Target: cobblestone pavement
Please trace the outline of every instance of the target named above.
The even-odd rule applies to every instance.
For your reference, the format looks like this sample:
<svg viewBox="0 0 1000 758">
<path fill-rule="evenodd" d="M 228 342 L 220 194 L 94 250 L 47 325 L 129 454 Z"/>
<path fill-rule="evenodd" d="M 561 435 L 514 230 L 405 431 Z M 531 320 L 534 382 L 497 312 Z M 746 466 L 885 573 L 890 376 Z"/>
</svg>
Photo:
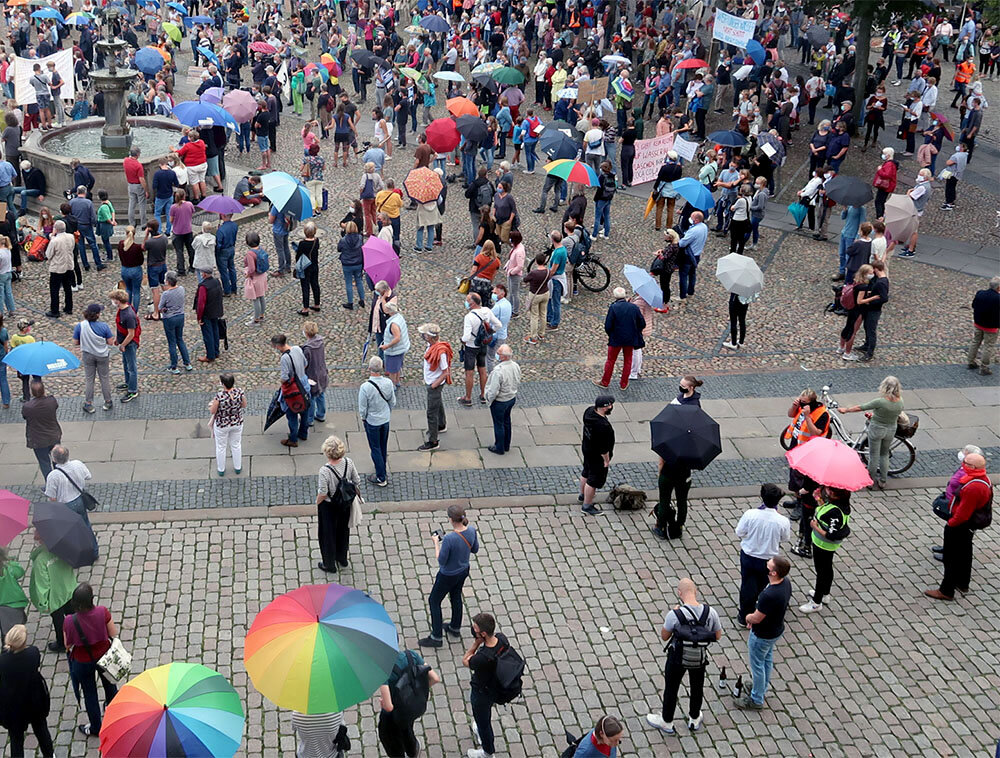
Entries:
<svg viewBox="0 0 1000 758">
<path fill-rule="evenodd" d="M 972 594 L 951 604 L 933 603 L 919 593 L 938 581 L 940 566 L 930 558 L 929 547 L 940 539 L 940 522 L 928 508 L 935 489 L 856 496 L 853 537 L 838 553 L 833 595 L 823 612 L 810 617 L 790 610 L 764 712 L 744 713 L 714 687 L 720 668 L 748 679 L 745 636 L 732 622 L 739 581 L 738 544 L 731 532 L 740 514 L 757 500 L 727 498 L 694 503 L 683 542 L 663 544 L 648 534 L 645 513 L 610 514 L 592 521 L 567 506 L 471 512 L 483 540 L 465 591 L 466 614 L 490 610 L 528 662 L 524 699 L 497 713 L 499 754 L 519 758 L 553 757 L 562 749 L 564 729 L 579 735 L 603 713 L 620 714 L 626 722 L 625 756 L 985 756 L 996 741 L 997 681 L 994 642 L 1000 635 L 1000 605 L 991 589 L 1000 582 L 996 529 L 977 535 Z M 276 595 L 324 578 L 316 568 L 315 524 L 312 517 L 97 526 L 102 562 L 81 572 L 120 625 L 136 671 L 175 660 L 199 661 L 232 679 L 249 714 L 242 756 L 291 755 L 295 747 L 288 715 L 257 695 L 243 669 L 241 643 L 256 612 Z M 408 646 L 427 631 L 425 599 L 433 580 L 429 531 L 440 525 L 440 514 L 385 514 L 366 518 L 358 530 L 344 582 L 367 590 L 387 607 Z M 702 732 L 669 738 L 643 726 L 644 714 L 659 709 L 664 653 L 656 630 L 673 603 L 677 578 L 690 575 L 723 619 L 724 636 L 712 650 Z M 455 757 L 471 746 L 466 672 L 460 667 L 461 645 L 453 643 L 426 656 L 444 678 L 417 730 L 431 758 Z M 50 683 L 57 756 L 97 755 L 96 739 L 86 744 L 74 728 L 84 718 L 71 693 L 65 660 L 45 653 L 43 674 Z M 366 702 L 346 712 L 355 757 L 377 757 L 374 708 Z M 815 576 L 810 562 L 795 558 L 791 578 L 797 607 Z M 41 647 L 51 636 L 50 622 L 31 612 L 28 639 Z M 13 555 L 26 562 L 30 545 L 24 535 L 14 541 Z M 681 691 L 681 710 L 687 706 L 687 685 Z"/>
</svg>

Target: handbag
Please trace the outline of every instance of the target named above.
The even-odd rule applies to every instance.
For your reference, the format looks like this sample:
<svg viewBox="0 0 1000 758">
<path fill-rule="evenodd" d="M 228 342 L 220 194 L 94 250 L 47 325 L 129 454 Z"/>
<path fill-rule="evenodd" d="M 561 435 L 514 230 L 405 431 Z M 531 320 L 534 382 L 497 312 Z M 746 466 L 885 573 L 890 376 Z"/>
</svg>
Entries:
<svg viewBox="0 0 1000 758">
<path fill-rule="evenodd" d="M 79 493 L 78 498 L 85 507 L 87 511 L 94 511 L 99 505 L 99 501 L 90 493 L 80 488 L 76 483 L 65 471 L 54 465 L 53 469 L 61 473 Z"/>
<path fill-rule="evenodd" d="M 952 502 L 945 493 L 941 493 L 933 500 L 932 509 L 935 515 L 942 519 L 947 520 L 951 518 L 952 512 Z"/>
<path fill-rule="evenodd" d="M 457 292 L 464 295 L 468 294 L 471 288 L 471 277 L 464 277 L 459 280 L 457 288 Z"/>
<path fill-rule="evenodd" d="M 125 649 L 119 637 L 112 638 L 107 652 L 95 662 L 90 650 L 91 646 L 78 621 L 77 614 L 73 614 L 71 618 L 81 640 L 86 647 L 92 663 L 95 663 L 100 672 L 118 681 L 129 675 L 131 671 L 132 657 Z"/>
</svg>

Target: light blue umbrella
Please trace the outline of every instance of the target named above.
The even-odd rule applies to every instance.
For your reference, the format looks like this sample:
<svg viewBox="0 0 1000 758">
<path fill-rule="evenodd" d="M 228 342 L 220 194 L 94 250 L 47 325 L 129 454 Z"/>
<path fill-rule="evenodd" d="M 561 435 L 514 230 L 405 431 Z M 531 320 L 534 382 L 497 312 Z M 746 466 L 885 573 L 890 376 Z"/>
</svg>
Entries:
<svg viewBox="0 0 1000 758">
<path fill-rule="evenodd" d="M 623 272 L 633 291 L 654 308 L 663 308 L 662 292 L 659 284 L 654 277 L 642 268 L 632 265 L 624 265 Z"/>
<path fill-rule="evenodd" d="M 239 127 L 232 115 L 219 106 L 210 103 L 195 101 L 189 101 L 178 104 L 174 109 L 174 114 L 182 124 L 193 127 L 216 126 L 223 126 L 232 130 L 238 130 Z"/>
<path fill-rule="evenodd" d="M 209 61 L 217 66 L 219 65 L 219 60 L 217 56 L 214 52 L 209 49 L 205 47 L 198 47 L 197 49 L 198 53 L 205 57 Z"/>
<path fill-rule="evenodd" d="M 65 24 L 65 19 L 58 11 L 53 8 L 45 7 L 31 13 L 31 18 L 40 19 L 55 19 L 60 23 Z"/>
<path fill-rule="evenodd" d="M 201 94 L 199 100 L 202 102 L 219 105 L 221 106 L 222 99 L 224 95 L 224 90 L 220 87 L 211 87 Z"/>
<path fill-rule="evenodd" d="M 162 70 L 165 64 L 165 60 L 159 51 L 152 47 L 144 47 L 137 51 L 135 55 L 135 65 L 137 69 L 147 76 L 155 76 L 155 74 Z"/>
<path fill-rule="evenodd" d="M 151 5 L 158 9 L 160 8 L 160 4 L 159 4 L 158 0 L 142 0 L 142 4 L 147 6 Z"/>
<path fill-rule="evenodd" d="M 53 342 L 43 341 L 20 345 L 13 349 L 2 359 L 3 363 L 26 375 L 44 376 L 56 372 L 74 369 L 80 367 L 80 361 L 69 351 Z"/>
<path fill-rule="evenodd" d="M 746 49 L 748 56 L 758 65 L 763 65 L 766 59 L 766 52 L 761 43 L 755 40 L 750 40 L 747 44 Z"/>
<path fill-rule="evenodd" d="M 188 15 L 188 11 L 184 5 L 178 2 L 168 2 L 167 6 L 177 11 L 186 17 Z"/>
<path fill-rule="evenodd" d="M 279 171 L 273 171 L 262 176 L 262 193 L 272 204 L 278 212 L 292 215 L 301 221 L 314 215 L 309 192 L 303 183 L 288 173 Z"/>
<path fill-rule="evenodd" d="M 698 210 L 707 211 L 711 209 L 715 206 L 715 201 L 710 190 L 694 178 L 687 177 L 672 182 L 672 189 L 685 199 L 689 203 Z"/>
</svg>

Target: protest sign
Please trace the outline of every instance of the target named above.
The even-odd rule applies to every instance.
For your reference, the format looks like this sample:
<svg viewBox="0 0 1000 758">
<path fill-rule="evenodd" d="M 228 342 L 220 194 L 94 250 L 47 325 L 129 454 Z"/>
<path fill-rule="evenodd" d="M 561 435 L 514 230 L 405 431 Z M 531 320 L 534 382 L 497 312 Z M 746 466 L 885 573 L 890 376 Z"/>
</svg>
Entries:
<svg viewBox="0 0 1000 758">
<path fill-rule="evenodd" d="M 651 139 L 635 141 L 635 154 L 633 162 L 633 184 L 640 184 L 654 180 L 666 157 L 668 151 L 674 148 L 674 134 L 670 134 Z"/>
<path fill-rule="evenodd" d="M 748 42 L 753 38 L 756 22 L 752 19 L 745 19 L 717 9 L 713 29 L 713 38 L 740 48 L 745 48 Z"/>
<path fill-rule="evenodd" d="M 19 106 L 37 103 L 34 87 L 31 83 L 34 64 L 40 64 L 42 76 L 48 78 L 47 62 L 54 61 L 56 70 L 62 78 L 63 82 L 60 92 L 61 100 L 72 100 L 74 96 L 74 78 L 72 50 L 63 50 L 49 56 L 31 59 L 15 56 L 13 78 L 14 84 L 15 100 Z"/>
</svg>

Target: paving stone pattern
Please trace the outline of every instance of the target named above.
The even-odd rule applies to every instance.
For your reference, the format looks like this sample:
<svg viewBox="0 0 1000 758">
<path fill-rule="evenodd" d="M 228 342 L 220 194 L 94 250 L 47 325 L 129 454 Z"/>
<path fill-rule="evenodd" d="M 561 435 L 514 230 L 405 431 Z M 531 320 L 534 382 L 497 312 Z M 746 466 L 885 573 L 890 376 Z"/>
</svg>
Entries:
<svg viewBox="0 0 1000 758">
<path fill-rule="evenodd" d="M 622 756 L 981 757 L 993 752 L 999 681 L 995 642 L 1000 636 L 996 529 L 977 535 L 972 594 L 953 603 L 935 603 L 920 596 L 921 589 L 936 585 L 941 570 L 928 551 L 940 538 L 940 521 L 929 511 L 933 490 L 856 495 L 852 537 L 836 555 L 834 591 L 823 613 L 807 617 L 792 608 L 775 655 L 775 668 L 764 712 L 741 712 L 714 687 L 720 668 L 748 677 L 745 633 L 732 623 L 739 582 L 738 544 L 731 530 L 752 499 L 720 499 L 694 504 L 683 541 L 662 544 L 649 535 L 645 513 L 612 514 L 591 520 L 569 506 L 471 512 L 483 542 L 465 590 L 466 628 L 471 614 L 488 609 L 528 662 L 524 699 L 497 712 L 498 754 L 515 758 L 555 757 L 564 746 L 564 729 L 580 735 L 604 712 L 623 716 L 627 730 Z M 249 682 L 242 663 L 242 641 L 257 611 L 276 595 L 327 578 L 318 571 L 314 519 L 281 518 L 97 526 L 103 559 L 93 568 L 79 571 L 122 628 L 122 639 L 134 655 L 134 671 L 177 660 L 204 662 L 232 680 L 249 715 L 241 755 L 259 758 L 294 754 L 290 716 L 262 699 Z M 384 604 L 400 630 L 403 643 L 411 646 L 429 629 L 425 600 L 434 579 L 429 531 L 440 526 L 440 514 L 384 514 L 366 518 L 356 534 L 344 583 L 364 589 Z M 724 628 L 723 640 L 712 648 L 702 732 L 668 737 L 643 725 L 644 714 L 659 710 L 664 655 L 657 631 L 664 615 L 675 603 L 676 581 L 687 574 L 695 580 L 705 600 L 719 609 Z M 425 656 L 444 678 L 417 729 L 430 758 L 456 757 L 471 747 L 468 674 L 461 666 L 462 645 L 451 642 Z M 50 718 L 59 756 L 97 755 L 97 740 L 84 741 L 74 728 L 86 719 L 71 693 L 65 659 L 45 652 L 42 672 L 53 694 Z M 374 706 L 369 701 L 346 711 L 354 758 L 378 757 Z M 815 576 L 811 562 L 793 557 L 794 606 L 801 604 Z M 52 637 L 49 618 L 29 612 L 29 641 L 42 647 Z M 31 546 L 24 534 L 14 541 L 12 555 L 25 563 Z M 683 685 L 677 724 L 689 702 Z"/>
</svg>

